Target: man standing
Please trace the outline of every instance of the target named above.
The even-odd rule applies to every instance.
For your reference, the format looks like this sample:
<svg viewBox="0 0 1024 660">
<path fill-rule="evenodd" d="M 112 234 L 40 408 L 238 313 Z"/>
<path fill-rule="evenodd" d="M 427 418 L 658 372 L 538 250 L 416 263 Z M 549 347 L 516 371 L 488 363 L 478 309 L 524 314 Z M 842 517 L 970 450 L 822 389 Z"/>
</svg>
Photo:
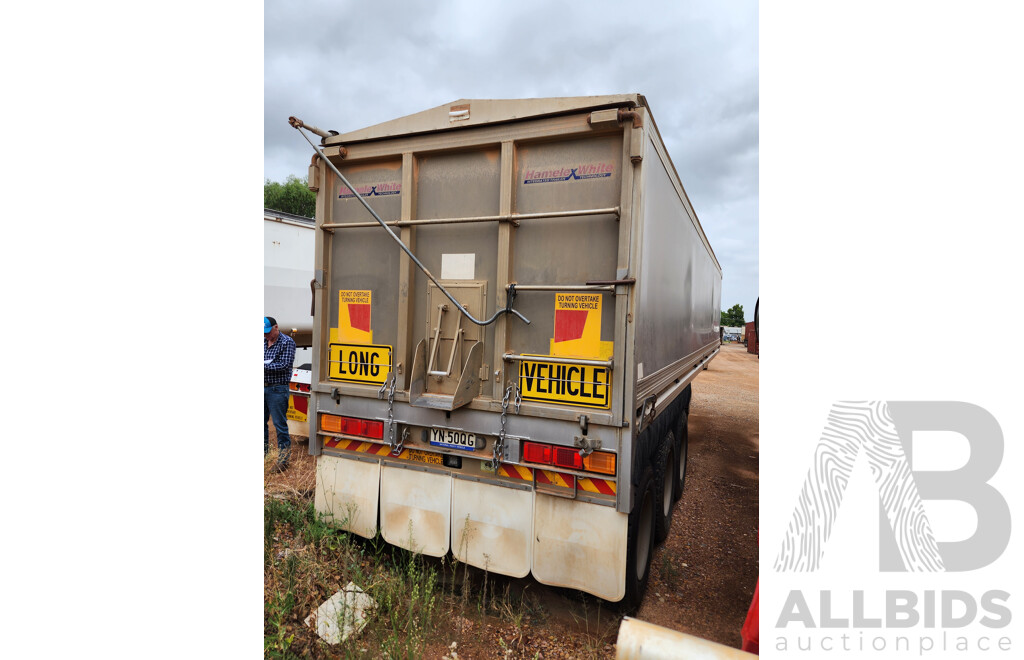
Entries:
<svg viewBox="0 0 1024 660">
<path fill-rule="evenodd" d="M 276 431 L 279 455 L 274 471 L 279 472 L 287 469 L 289 460 L 291 443 L 286 418 L 289 395 L 289 382 L 291 377 L 296 347 L 294 340 L 288 336 L 280 333 L 276 320 L 272 317 L 264 317 L 264 397 L 265 407 L 264 430 L 264 451 L 267 456 L 269 441 L 269 430 L 267 423 L 271 418 Z"/>
</svg>

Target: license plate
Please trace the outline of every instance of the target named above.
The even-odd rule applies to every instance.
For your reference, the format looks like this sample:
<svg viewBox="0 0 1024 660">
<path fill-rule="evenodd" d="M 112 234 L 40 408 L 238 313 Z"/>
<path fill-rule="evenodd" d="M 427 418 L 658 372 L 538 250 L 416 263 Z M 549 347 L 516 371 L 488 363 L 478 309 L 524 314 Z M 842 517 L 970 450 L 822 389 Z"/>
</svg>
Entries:
<svg viewBox="0 0 1024 660">
<path fill-rule="evenodd" d="M 443 465 L 443 456 L 440 454 L 415 450 L 410 450 L 407 459 L 423 463 L 438 465 Z"/>
<path fill-rule="evenodd" d="M 429 443 L 436 446 L 473 451 L 484 448 L 484 438 L 468 432 L 449 429 L 432 428 L 430 431 Z"/>
</svg>

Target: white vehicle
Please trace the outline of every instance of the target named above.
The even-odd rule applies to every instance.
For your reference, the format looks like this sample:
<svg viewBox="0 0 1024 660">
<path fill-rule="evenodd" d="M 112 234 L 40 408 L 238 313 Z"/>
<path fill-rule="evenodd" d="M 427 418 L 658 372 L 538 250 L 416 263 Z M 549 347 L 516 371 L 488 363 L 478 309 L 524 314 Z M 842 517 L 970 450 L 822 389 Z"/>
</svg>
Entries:
<svg viewBox="0 0 1024 660">
<path fill-rule="evenodd" d="M 264 314 L 272 316 L 278 321 L 279 329 L 296 340 L 296 354 L 290 386 L 291 392 L 287 414 L 289 435 L 294 439 L 309 438 L 308 411 L 311 361 L 312 327 L 313 317 L 310 312 L 311 292 L 310 283 L 313 277 L 314 219 L 265 208 L 264 215 L 265 252 L 264 256 L 265 284 Z"/>
</svg>

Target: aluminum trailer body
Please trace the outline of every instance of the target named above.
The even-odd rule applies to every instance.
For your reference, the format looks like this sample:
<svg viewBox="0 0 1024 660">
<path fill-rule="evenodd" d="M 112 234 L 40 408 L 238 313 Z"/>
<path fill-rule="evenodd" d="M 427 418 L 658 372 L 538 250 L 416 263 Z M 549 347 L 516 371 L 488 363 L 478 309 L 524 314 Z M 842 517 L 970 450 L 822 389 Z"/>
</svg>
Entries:
<svg viewBox="0 0 1024 660">
<path fill-rule="evenodd" d="M 451 551 L 461 561 L 495 572 L 580 590 L 637 606 L 646 586 L 653 543 L 662 537 L 685 476 L 686 422 L 690 383 L 719 351 L 721 268 L 684 191 L 643 95 L 627 95 L 517 100 L 462 100 L 344 135 L 324 135 L 319 149 L 351 186 L 347 186 L 321 158 L 310 167 L 310 186 L 317 189 L 315 287 L 310 451 L 318 457 L 315 508 L 354 533 L 438 557 Z M 365 209 L 356 195 L 361 195 L 456 302 L 479 321 L 511 306 L 531 323 L 507 313 L 482 326 L 465 316 Z"/>
</svg>

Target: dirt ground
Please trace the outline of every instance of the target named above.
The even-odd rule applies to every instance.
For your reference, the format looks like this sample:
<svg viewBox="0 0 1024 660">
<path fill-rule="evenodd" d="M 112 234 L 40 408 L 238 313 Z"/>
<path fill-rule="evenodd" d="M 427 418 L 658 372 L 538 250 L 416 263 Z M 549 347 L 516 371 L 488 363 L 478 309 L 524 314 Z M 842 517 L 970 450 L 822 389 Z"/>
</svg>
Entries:
<svg viewBox="0 0 1024 660">
<path fill-rule="evenodd" d="M 654 549 L 649 587 L 637 618 L 737 648 L 741 645 L 740 633 L 758 578 L 759 437 L 758 432 L 758 359 L 741 344 L 726 344 L 707 369 L 694 380 L 689 425 L 688 465 L 684 493 L 674 510 L 671 531 L 666 541 Z M 468 609 L 449 633 L 430 644 L 424 657 L 443 658 L 456 641 L 458 658 L 612 658 L 621 615 L 606 603 L 579 592 L 542 585 L 531 578 L 513 579 L 491 575 L 492 590 L 519 604 L 526 614 L 515 626 L 506 619 Z M 271 495 L 311 499 L 315 481 L 315 459 L 309 455 L 306 442 L 293 443 L 292 466 L 283 474 L 270 474 L 268 461 L 264 489 Z M 469 574 L 475 585 L 484 582 L 483 571 L 474 571 Z M 463 579 L 449 574 L 446 579 Z"/>
<path fill-rule="evenodd" d="M 689 424 L 689 445 L 687 475 L 683 495 L 675 508 L 670 534 L 653 556 L 651 582 L 637 618 L 737 648 L 741 645 L 740 633 L 758 578 L 758 515 L 759 495 L 758 356 L 747 353 L 743 344 L 725 344 L 710 366 L 694 381 Z"/>
</svg>

